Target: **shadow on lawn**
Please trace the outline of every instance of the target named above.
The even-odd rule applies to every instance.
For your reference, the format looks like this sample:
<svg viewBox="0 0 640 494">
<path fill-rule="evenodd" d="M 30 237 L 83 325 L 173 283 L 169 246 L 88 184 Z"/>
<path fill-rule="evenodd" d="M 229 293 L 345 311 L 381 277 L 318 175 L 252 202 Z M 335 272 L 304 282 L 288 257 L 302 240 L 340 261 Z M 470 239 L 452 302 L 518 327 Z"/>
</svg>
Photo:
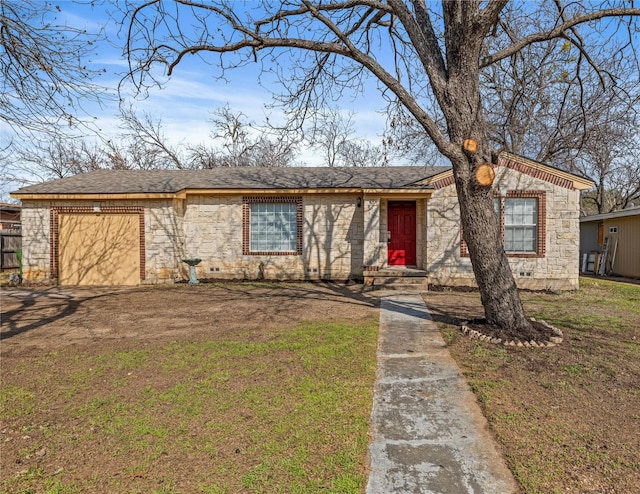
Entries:
<svg viewBox="0 0 640 494">
<path fill-rule="evenodd" d="M 429 301 L 427 299 L 427 304 L 431 317 L 431 319 L 437 322 L 451 325 L 458 326 L 465 322 L 478 316 L 477 314 L 473 317 L 458 317 L 452 316 L 449 307 L 446 311 L 441 309 L 440 307 L 429 304 Z"/>
<path fill-rule="evenodd" d="M 74 287 L 67 289 L 55 288 L 22 288 L 15 290 L 3 289 L 1 293 L 3 307 L 10 307 L 0 314 L 1 327 L 0 340 L 5 340 L 74 315 L 85 302 L 107 296 L 115 295 L 128 290 L 153 290 L 155 287 L 136 287 L 84 288 Z M 285 313 L 289 305 L 302 303 L 306 300 L 331 301 L 369 307 L 379 307 L 379 299 L 362 293 L 361 286 L 336 283 L 318 283 L 238 282 L 222 282 L 209 287 L 228 294 L 228 301 L 239 295 L 256 299 L 273 299 L 271 306 Z M 191 303 L 211 303 L 210 292 L 205 294 L 207 283 L 186 289 L 183 295 L 205 296 L 205 300 Z M 256 304 L 256 311 L 261 312 L 263 305 Z M 251 318 L 253 314 L 247 313 L 247 318 Z M 256 286 L 264 290 L 255 290 Z M 180 294 L 176 294 L 177 302 Z"/>
<path fill-rule="evenodd" d="M 261 293 L 254 292 L 253 288 L 272 288 L 276 290 L 287 290 L 287 294 L 277 293 L 278 297 L 292 298 L 294 300 L 315 300 L 324 301 L 331 300 L 344 302 L 348 298 L 348 303 L 370 307 L 379 307 L 379 299 L 363 292 L 361 284 L 350 284 L 334 282 L 294 281 L 285 282 L 263 281 L 233 281 L 231 282 L 214 282 L 215 287 L 235 294 L 239 292 L 249 295 L 253 298 L 269 298 L 275 295 L 268 291 Z"/>
<path fill-rule="evenodd" d="M 433 319 L 430 314 L 430 312 L 423 303 L 415 303 L 400 299 L 390 299 L 385 301 L 385 309 L 394 312 L 398 312 L 403 314 L 421 319 Z"/>
<path fill-rule="evenodd" d="M 475 290 L 466 290 L 454 291 L 430 291 L 422 294 L 432 319 L 436 322 L 454 326 L 458 326 L 467 321 L 480 317 L 484 317 L 484 310 L 480 301 L 480 294 Z"/>
<path fill-rule="evenodd" d="M 46 289 L 32 289 L 2 290 L 1 295 L 3 307 L 7 305 L 11 306 L 15 305 L 11 301 L 17 302 L 18 305 L 0 313 L 0 320 L 1 324 L 0 341 L 16 336 L 70 316 L 74 314 L 84 302 L 113 294 L 112 290 L 102 293 L 97 293 L 88 291 L 84 294 L 75 294 L 55 288 Z"/>
</svg>

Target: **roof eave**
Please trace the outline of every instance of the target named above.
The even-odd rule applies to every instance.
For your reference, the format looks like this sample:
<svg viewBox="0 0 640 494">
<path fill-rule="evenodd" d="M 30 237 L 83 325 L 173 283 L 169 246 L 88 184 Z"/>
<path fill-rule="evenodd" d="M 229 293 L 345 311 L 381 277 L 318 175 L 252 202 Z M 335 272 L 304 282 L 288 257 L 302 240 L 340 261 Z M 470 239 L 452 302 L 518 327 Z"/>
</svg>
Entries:
<svg viewBox="0 0 640 494">
<path fill-rule="evenodd" d="M 573 189 L 581 191 L 591 189 L 595 184 L 595 182 L 587 178 L 582 177 L 539 162 L 510 153 L 502 152 L 495 167 L 502 166 L 507 166 L 504 160 L 508 160 L 525 165 L 534 169 L 565 180 L 571 183 Z M 451 169 L 420 181 L 417 184 L 426 186 L 433 185 L 442 180 L 445 180 L 453 175 L 453 170 Z"/>
<path fill-rule="evenodd" d="M 589 189 L 596 184 L 593 180 L 568 172 L 552 166 L 514 154 L 506 152 L 502 152 L 499 157 L 498 166 L 500 166 L 500 158 L 509 160 L 529 166 L 533 168 L 567 180 L 573 183 L 573 188 L 580 191 Z"/>
<path fill-rule="evenodd" d="M 138 193 L 25 193 L 15 192 L 10 194 L 12 198 L 19 199 L 23 201 L 28 200 L 42 201 L 71 200 L 103 201 L 108 200 L 160 200 L 185 199 L 190 195 L 269 195 L 320 194 L 415 194 L 428 195 L 434 191 L 423 187 L 376 188 L 348 187 L 350 188 L 262 188 L 258 189 L 252 188 L 235 189 L 229 188 L 215 188 L 201 189 L 195 188 L 183 189 L 176 192 Z"/>
<path fill-rule="evenodd" d="M 88 200 L 92 201 L 107 200 L 134 200 L 157 199 L 173 199 L 177 195 L 174 193 L 25 193 L 15 192 L 10 194 L 11 198 L 19 199 L 23 201 L 28 200 Z"/>
<path fill-rule="evenodd" d="M 636 216 L 640 216 L 640 206 L 635 208 L 621 210 L 608 213 L 603 213 L 589 216 L 585 216 L 580 218 L 580 222 L 585 222 L 600 221 L 608 219 L 614 219 L 626 217 Z"/>
</svg>

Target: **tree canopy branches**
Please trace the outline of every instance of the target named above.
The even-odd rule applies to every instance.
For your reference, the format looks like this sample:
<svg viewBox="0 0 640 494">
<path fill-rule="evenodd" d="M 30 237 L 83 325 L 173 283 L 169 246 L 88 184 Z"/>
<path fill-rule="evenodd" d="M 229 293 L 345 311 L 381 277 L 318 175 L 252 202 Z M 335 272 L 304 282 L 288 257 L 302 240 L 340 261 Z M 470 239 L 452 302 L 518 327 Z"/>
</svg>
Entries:
<svg viewBox="0 0 640 494">
<path fill-rule="evenodd" d="M 474 57 L 473 42 L 483 47 L 477 63 L 479 70 L 487 69 L 506 59 L 516 57 L 528 47 L 555 39 L 566 40 L 574 46 L 582 58 L 575 65 L 579 71 L 583 61 L 602 77 L 608 73 L 599 61 L 590 55 L 591 39 L 580 34 L 579 28 L 595 29 L 594 21 L 613 19 L 633 32 L 637 27 L 630 19 L 640 14 L 640 9 L 626 6 L 624 2 L 611 2 L 610 8 L 599 9 L 575 4 L 564 6 L 556 2 L 540 2 L 539 6 L 507 6 L 507 0 L 492 0 L 482 5 L 478 2 L 445 2 L 441 10 L 417 0 L 409 4 L 395 0 L 384 2 L 373 1 L 313 2 L 309 0 L 254 4 L 239 6 L 233 2 L 204 2 L 193 0 L 178 0 L 172 4 L 152 0 L 140 6 L 131 2 L 128 47 L 132 74 L 141 88 L 150 79 L 149 68 L 158 63 L 165 66 L 168 76 L 180 65 L 184 57 L 192 55 L 219 54 L 215 64 L 222 78 L 228 69 L 256 61 L 260 56 L 273 65 L 281 63 L 276 51 L 283 50 L 287 53 L 286 62 L 293 65 L 293 78 L 287 70 L 280 81 L 285 89 L 281 100 L 289 105 L 297 103 L 301 112 L 307 112 L 311 104 L 319 106 L 327 93 L 340 93 L 358 85 L 364 75 L 362 69 L 373 75 L 383 88 L 383 92 L 402 104 L 446 156 L 457 152 L 450 144 L 449 129 L 438 124 L 437 113 L 447 106 L 445 90 L 452 77 L 456 77 L 454 56 Z M 527 31 L 520 30 L 517 37 L 511 31 L 511 22 L 529 23 Z M 196 36 L 186 34 L 178 28 L 182 23 L 196 26 Z M 472 3 L 473 7 L 462 7 L 462 3 Z M 277 72 L 277 68 L 273 66 L 265 69 Z M 609 27 L 612 36 L 617 28 Z M 519 19 L 512 14 L 520 10 Z M 318 54 L 310 58 L 309 52 Z"/>
<path fill-rule="evenodd" d="M 0 8 L 0 119 L 10 125 L 16 132 L 29 133 L 40 132 L 49 134 L 57 132 L 60 128 L 78 125 L 86 115 L 83 109 L 84 102 L 99 100 L 105 91 L 92 81 L 100 74 L 100 69 L 92 68 L 90 58 L 96 42 L 100 39 L 101 33 L 88 33 L 83 29 L 72 27 L 58 20 L 61 9 L 48 2 L 36 2 L 32 0 L 1 0 Z"/>
<path fill-rule="evenodd" d="M 623 17 L 640 16 L 640 8 L 627 7 L 621 8 L 599 9 L 589 12 L 581 13 L 575 12 L 571 14 L 567 15 L 567 11 L 557 2 L 558 11 L 555 25 L 550 30 L 543 30 L 531 34 L 521 39 L 515 40 L 508 46 L 482 58 L 481 63 L 481 67 L 486 67 L 498 61 L 512 56 L 531 44 L 562 38 L 570 39 L 573 44 L 578 47 L 584 46 L 580 41 L 580 37 L 575 28 L 580 25 L 607 18 L 614 18 L 620 21 Z M 588 7 L 582 7 L 578 2 L 572 5 L 579 9 Z M 622 1 L 620 5 L 625 5 Z"/>
</svg>

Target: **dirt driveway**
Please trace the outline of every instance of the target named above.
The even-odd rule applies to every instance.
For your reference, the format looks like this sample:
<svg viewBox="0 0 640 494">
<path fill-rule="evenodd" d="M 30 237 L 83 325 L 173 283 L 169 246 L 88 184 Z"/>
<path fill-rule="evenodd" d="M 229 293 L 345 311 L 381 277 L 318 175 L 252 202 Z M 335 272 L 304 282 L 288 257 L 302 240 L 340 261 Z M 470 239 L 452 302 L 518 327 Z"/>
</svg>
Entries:
<svg viewBox="0 0 640 494">
<path fill-rule="evenodd" d="M 28 356 L 34 352 L 48 352 L 71 346 L 91 347 L 98 343 L 103 350 L 107 345 L 120 346 L 127 341 L 156 342 L 186 338 L 197 340 L 205 338 L 210 331 L 226 331 L 230 333 L 255 328 L 288 327 L 303 321 L 322 319 L 358 320 L 371 317 L 380 302 L 377 298 L 362 293 L 359 285 L 296 283 L 269 284 L 263 283 L 214 284 L 155 286 L 127 288 L 2 288 L 0 292 L 1 316 L 1 354 L 3 358 Z"/>
</svg>

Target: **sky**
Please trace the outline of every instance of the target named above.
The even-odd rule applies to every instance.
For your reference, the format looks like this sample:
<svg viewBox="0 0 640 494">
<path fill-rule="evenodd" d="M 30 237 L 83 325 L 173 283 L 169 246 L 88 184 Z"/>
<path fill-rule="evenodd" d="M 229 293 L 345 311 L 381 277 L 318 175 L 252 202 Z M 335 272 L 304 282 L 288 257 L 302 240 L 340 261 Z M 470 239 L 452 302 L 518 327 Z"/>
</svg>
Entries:
<svg viewBox="0 0 640 494">
<path fill-rule="evenodd" d="M 166 135 L 174 142 L 182 141 L 194 144 L 207 142 L 210 138 L 212 111 L 227 104 L 234 113 L 241 112 L 252 122 L 261 124 L 267 115 L 272 122 L 278 119 L 277 111 L 266 107 L 271 101 L 271 96 L 267 90 L 257 84 L 259 70 L 256 63 L 229 73 L 227 82 L 216 80 L 213 75 L 213 68 L 196 57 L 189 57 L 188 61 L 179 65 L 162 87 L 152 87 L 147 95 L 136 95 L 131 83 L 125 82 L 119 96 L 127 105 L 131 104 L 140 117 L 144 111 L 150 113 L 156 120 L 161 119 Z M 97 45 L 94 66 L 106 68 L 106 72 L 96 82 L 107 87 L 114 93 L 128 67 L 123 52 L 125 30 L 122 25 L 114 20 L 113 7 L 107 2 L 97 2 L 77 3 L 70 0 L 58 0 L 55 4 L 61 7 L 60 20 L 72 26 L 85 29 L 92 33 L 103 27 L 109 42 L 103 42 Z M 340 101 L 339 107 L 345 111 L 354 111 L 353 119 L 358 136 L 379 144 L 385 124 L 385 117 L 378 111 L 384 107 L 381 98 L 372 104 L 372 94 L 351 94 Z M 86 109 L 103 135 L 116 135 L 118 131 L 118 100 L 104 100 L 102 106 L 87 105 Z M 312 152 L 299 157 L 310 165 L 320 164 Z M 371 93 L 375 91 L 372 81 Z"/>
<path fill-rule="evenodd" d="M 227 105 L 234 114 L 242 113 L 247 121 L 261 126 L 267 117 L 272 124 L 282 121 L 281 110 L 267 107 L 274 101 L 269 91 L 258 84 L 259 64 L 251 64 L 227 73 L 227 81 L 216 80 L 212 57 L 206 64 L 198 57 L 187 57 L 179 64 L 170 77 L 163 77 L 164 83 L 159 87 L 151 87 L 147 94 L 136 94 L 132 82 L 123 79 L 129 67 L 124 52 L 127 25 L 123 23 L 123 14 L 117 11 L 110 0 L 31 0 L 32 4 L 57 7 L 54 24 L 85 30 L 89 33 L 103 32 L 105 39 L 95 45 L 95 51 L 88 66 L 104 72 L 92 82 L 106 88 L 111 97 L 102 99 L 99 105 L 90 101 L 79 102 L 86 114 L 76 116 L 90 122 L 97 132 L 93 134 L 85 132 L 87 141 L 110 140 L 117 142 L 117 136 L 122 133 L 119 104 L 132 108 L 141 119 L 148 113 L 155 122 L 161 121 L 163 133 L 170 143 L 187 145 L 211 144 L 212 117 L 215 110 Z M 372 78 L 365 93 L 346 94 L 334 105 L 351 118 L 355 132 L 352 138 L 365 139 L 379 146 L 387 121 L 383 112 L 385 104 Z M 24 172 L 18 164 L 19 181 L 1 181 L 0 186 L 0 201 L 10 201 L 9 193 L 30 182 L 39 182 L 48 177 Z M 320 151 L 301 147 L 295 161 L 298 166 L 325 166 Z M 25 143 L 21 135 L 5 123 L 0 122 L 0 148 L 11 151 L 7 143 Z M 28 139 L 25 147 L 32 146 L 33 141 Z M 9 159 L 6 166 L 11 167 L 13 162 Z M 45 136 L 43 143 L 49 142 Z"/>
<path fill-rule="evenodd" d="M 122 80 L 128 69 L 127 60 L 123 53 L 127 26 L 112 4 L 114 0 L 29 0 L 34 4 L 38 3 L 59 6 L 56 22 L 92 32 L 104 31 L 106 39 L 96 45 L 92 66 L 106 71 L 94 82 L 107 88 L 114 98 L 103 100 L 100 106 L 87 102 L 84 107 L 103 139 L 114 140 L 121 131 L 119 117 L 119 96 L 126 108 L 130 105 L 140 118 L 146 113 L 162 123 L 164 133 L 172 144 L 211 144 L 211 120 L 215 110 L 228 105 L 232 112 L 244 114 L 248 121 L 261 125 L 268 116 L 271 123 L 280 120 L 277 110 L 267 108 L 272 99 L 269 92 L 257 83 L 259 72 L 259 64 L 251 64 L 228 73 L 228 82 L 215 79 L 215 67 L 205 63 L 198 57 L 186 57 L 160 87 L 152 87 L 146 95 L 135 94 L 132 84 Z M 364 93 L 347 94 L 335 104 L 344 112 L 353 112 L 353 123 L 357 133 L 355 137 L 368 139 L 372 144 L 379 144 L 387 122 L 383 112 L 385 104 L 372 78 Z M 314 165 L 322 164 L 319 152 L 306 149 L 297 158 L 301 164 Z M 0 146 L 13 138 L 11 129 L 0 124 Z M 0 183 L 0 194 L 4 200 L 7 190 L 15 190 L 17 186 Z M 432 155 L 425 155 L 424 164 L 439 164 Z M 381 58 L 387 53 L 383 44 L 377 55 Z M 184 22 L 181 29 L 188 29 L 188 23 Z M 419 85 L 414 85 L 411 89 L 419 91 Z M 390 165 L 410 163 L 391 162 Z M 238 5 L 251 4 L 249 0 Z M 169 0 L 163 5 L 172 5 Z M 526 0 L 522 0 L 521 5 L 526 5 Z M 390 56 L 385 62 L 393 61 Z M 139 0 L 130 0 L 133 4 Z"/>
</svg>

